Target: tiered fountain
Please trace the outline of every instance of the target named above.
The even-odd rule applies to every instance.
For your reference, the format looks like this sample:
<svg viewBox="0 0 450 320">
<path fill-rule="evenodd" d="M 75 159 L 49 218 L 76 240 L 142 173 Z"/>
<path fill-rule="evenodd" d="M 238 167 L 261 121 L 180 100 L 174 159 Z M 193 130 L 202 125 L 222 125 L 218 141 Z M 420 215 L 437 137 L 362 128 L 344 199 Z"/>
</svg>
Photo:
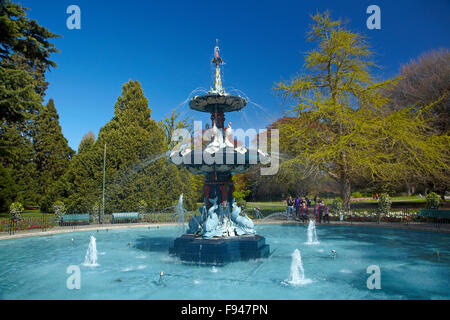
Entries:
<svg viewBox="0 0 450 320">
<path fill-rule="evenodd" d="M 249 150 L 244 146 L 235 147 L 231 124 L 225 130 L 224 125 L 226 112 L 239 111 L 247 105 L 247 100 L 239 96 L 227 94 L 222 86 L 220 65 L 224 62 L 220 56 L 218 44 L 216 45 L 212 61 L 215 65 L 215 75 L 214 86 L 207 94 L 195 97 L 189 102 L 190 109 L 211 114 L 212 126 L 209 130 L 212 140 L 204 149 L 198 150 L 187 149 L 182 151 L 177 150 L 172 152 L 170 159 L 174 164 L 173 155 L 183 160 L 177 164 L 184 166 L 193 174 L 203 174 L 206 178 L 204 189 L 204 205 L 200 209 L 200 215 L 192 218 L 189 222 L 189 228 L 185 234 L 175 239 L 174 244 L 170 249 L 170 253 L 180 257 L 184 262 L 218 264 L 222 264 L 227 262 L 267 257 L 270 251 L 269 246 L 265 244 L 265 238 L 256 234 L 252 220 L 246 215 L 240 215 L 242 209 L 234 203 L 232 174 L 245 172 L 269 156 L 259 150 Z"/>
</svg>

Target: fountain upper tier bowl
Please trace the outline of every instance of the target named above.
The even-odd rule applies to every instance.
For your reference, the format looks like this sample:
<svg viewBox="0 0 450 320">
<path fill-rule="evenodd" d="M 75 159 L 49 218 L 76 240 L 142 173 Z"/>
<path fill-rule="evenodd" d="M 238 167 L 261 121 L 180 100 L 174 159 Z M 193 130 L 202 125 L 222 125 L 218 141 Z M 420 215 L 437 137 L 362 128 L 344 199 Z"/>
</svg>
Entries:
<svg viewBox="0 0 450 320">
<path fill-rule="evenodd" d="M 238 111 L 245 107 L 247 103 L 247 100 L 239 96 L 234 95 L 213 93 L 209 93 L 201 96 L 196 96 L 191 100 L 189 104 L 190 108 L 197 111 L 213 113 L 218 112 L 227 112 Z"/>
<path fill-rule="evenodd" d="M 260 164 L 267 164 L 270 160 L 269 155 L 258 149 L 256 150 L 250 150 L 244 147 L 232 148 L 218 148 L 212 152 L 208 152 L 208 149 L 202 150 L 190 150 L 174 152 L 170 155 L 178 154 L 179 160 L 185 168 L 186 167 L 192 174 L 207 174 L 215 172 L 224 172 L 243 173 L 249 170 L 253 166 Z M 207 152 L 213 160 L 214 159 L 213 163 L 206 163 L 205 158 Z M 174 162 L 172 158 L 169 158 L 169 161 Z M 196 160 L 200 158 L 200 162 Z"/>
</svg>

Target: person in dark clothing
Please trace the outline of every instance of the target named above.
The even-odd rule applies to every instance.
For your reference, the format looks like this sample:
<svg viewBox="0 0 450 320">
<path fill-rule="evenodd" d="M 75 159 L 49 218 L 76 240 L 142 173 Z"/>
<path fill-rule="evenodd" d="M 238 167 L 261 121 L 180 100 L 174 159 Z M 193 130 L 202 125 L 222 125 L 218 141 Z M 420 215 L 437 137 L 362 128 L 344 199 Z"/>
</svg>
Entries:
<svg viewBox="0 0 450 320">
<path fill-rule="evenodd" d="M 306 198 L 305 197 L 307 207 L 310 207 L 311 205 L 311 200 L 307 195 Z"/>
<path fill-rule="evenodd" d="M 299 218 L 300 218 L 299 213 L 301 205 L 301 199 L 299 195 L 298 194 L 295 200 L 295 216 Z"/>
<path fill-rule="evenodd" d="M 324 205 L 323 201 L 320 200 L 318 206 L 319 223 L 322 223 L 322 221 L 324 210 Z"/>
</svg>

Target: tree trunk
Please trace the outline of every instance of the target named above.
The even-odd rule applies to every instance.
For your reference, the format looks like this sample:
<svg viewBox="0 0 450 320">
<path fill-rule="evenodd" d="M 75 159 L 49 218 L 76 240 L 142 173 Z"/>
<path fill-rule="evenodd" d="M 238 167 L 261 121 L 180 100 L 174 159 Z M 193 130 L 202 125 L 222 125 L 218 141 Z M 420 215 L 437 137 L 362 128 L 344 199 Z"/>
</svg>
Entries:
<svg viewBox="0 0 450 320">
<path fill-rule="evenodd" d="M 410 197 L 411 195 L 411 188 L 409 183 L 407 182 L 406 181 L 407 192 L 407 196 Z"/>
<path fill-rule="evenodd" d="M 350 202 L 351 194 L 351 184 L 349 178 L 344 176 L 341 180 L 341 197 L 343 201 L 343 208 L 344 212 L 350 212 Z"/>
</svg>

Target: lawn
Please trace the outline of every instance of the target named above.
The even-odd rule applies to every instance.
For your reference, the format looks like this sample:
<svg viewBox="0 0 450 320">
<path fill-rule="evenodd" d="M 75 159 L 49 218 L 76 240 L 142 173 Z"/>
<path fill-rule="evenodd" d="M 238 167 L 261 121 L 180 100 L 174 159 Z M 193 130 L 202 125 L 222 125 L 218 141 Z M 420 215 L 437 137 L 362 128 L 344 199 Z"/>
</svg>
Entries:
<svg viewBox="0 0 450 320">
<path fill-rule="evenodd" d="M 419 196 L 392 196 L 394 197 L 390 197 L 391 201 L 400 202 L 414 201 L 415 202 L 426 202 L 426 201 L 425 197 L 420 198 Z M 376 202 L 379 200 L 373 199 L 367 200 L 367 198 L 355 198 L 357 199 L 352 199 L 352 202 Z"/>
<path fill-rule="evenodd" d="M 276 202 L 247 202 L 247 211 L 250 215 L 254 208 L 258 207 L 264 215 L 269 214 L 275 212 L 286 211 L 286 205 L 285 201 L 278 201 Z M 417 202 L 425 202 L 425 197 L 411 196 L 410 197 L 404 196 L 395 196 L 390 198 L 394 202 L 406 202 L 410 201 Z M 22 214 L 23 217 L 34 217 L 41 216 L 42 212 L 38 209 L 32 210 L 25 210 Z M 353 203 L 357 202 L 358 203 L 375 203 L 378 201 L 375 199 L 369 199 L 371 200 L 363 199 L 360 200 L 356 199 L 352 199 Z M 8 218 L 10 213 L 4 212 L 0 214 L 0 218 Z M 324 199 L 325 204 L 331 204 L 334 199 Z M 198 210 L 189 213 L 192 214 L 199 214 Z M 197 203 L 198 208 L 203 205 L 203 203 Z"/>
<path fill-rule="evenodd" d="M 33 210 L 23 210 L 25 211 L 21 214 L 22 216 L 23 217 L 34 217 L 41 216 L 42 214 L 42 213 L 39 209 L 35 209 Z M 7 212 L 4 212 L 0 213 L 0 218 L 9 218 L 10 214 Z"/>
</svg>

